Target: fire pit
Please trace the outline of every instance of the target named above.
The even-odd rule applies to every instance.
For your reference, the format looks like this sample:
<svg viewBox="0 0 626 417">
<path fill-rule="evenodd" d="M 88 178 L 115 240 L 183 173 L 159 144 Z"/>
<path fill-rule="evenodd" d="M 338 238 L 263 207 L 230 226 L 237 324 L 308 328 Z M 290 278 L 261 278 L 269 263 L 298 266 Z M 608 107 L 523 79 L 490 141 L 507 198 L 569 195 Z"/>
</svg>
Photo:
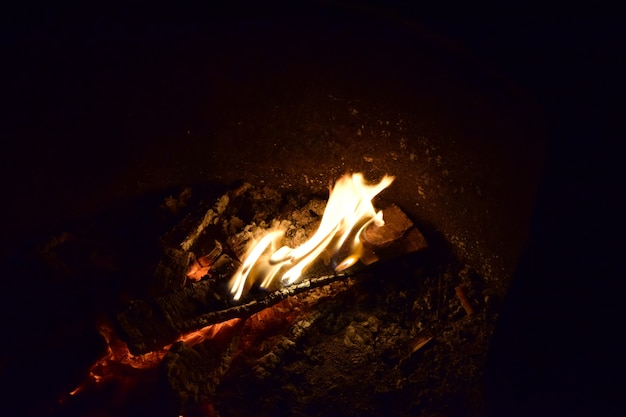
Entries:
<svg viewBox="0 0 626 417">
<path fill-rule="evenodd" d="M 129 95 L 150 91 L 164 76 L 176 99 L 186 97 L 179 110 L 164 102 L 138 101 L 142 115 L 190 112 L 154 140 L 159 120 L 134 118 L 132 134 L 141 133 L 129 150 L 127 170 L 73 203 L 87 214 L 81 221 L 64 223 L 29 247 L 10 267 L 22 282 L 34 283 L 42 312 L 8 327 L 20 336 L 50 313 L 50 328 L 22 337 L 34 362 L 20 367 L 16 345 L 6 347 L 3 379 L 10 381 L 22 372 L 41 370 L 49 383 L 32 395 L 42 396 L 29 407 L 21 393 L 11 406 L 34 415 L 221 415 L 412 415 L 435 416 L 482 414 L 482 366 L 502 298 L 523 244 L 541 155 L 530 108 L 503 86 L 417 29 L 370 17 L 342 15 L 317 19 L 251 20 L 242 25 L 226 24 L 171 49 L 183 54 L 183 62 L 168 62 Z M 383 181 L 386 174 L 395 176 L 393 183 L 371 195 L 375 209 L 347 232 L 346 238 L 323 235 L 313 249 L 294 255 L 325 224 L 328 186 L 357 171 L 369 181 Z M 312 264 L 291 279 L 283 263 L 311 256 Z M 61 359 L 67 366 L 43 365 L 42 352 Z M 363 245 L 347 250 L 344 242 L 362 239 Z M 331 252 L 322 242 L 342 243 Z M 374 232 L 386 225 L 393 232 Z M 355 196 L 337 206 L 353 204 Z"/>
</svg>

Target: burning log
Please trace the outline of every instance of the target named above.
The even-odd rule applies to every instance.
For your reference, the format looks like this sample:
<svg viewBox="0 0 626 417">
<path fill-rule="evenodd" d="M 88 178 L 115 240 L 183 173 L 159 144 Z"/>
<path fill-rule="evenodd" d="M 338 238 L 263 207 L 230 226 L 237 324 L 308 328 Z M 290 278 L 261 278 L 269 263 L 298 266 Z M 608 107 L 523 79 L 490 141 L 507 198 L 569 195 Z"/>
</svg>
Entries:
<svg viewBox="0 0 626 417">
<path fill-rule="evenodd" d="M 134 354 L 141 354 L 160 348 L 177 340 L 184 334 L 207 326 L 234 318 L 244 318 L 271 306 L 287 298 L 318 287 L 323 286 L 355 274 L 359 268 L 354 267 L 347 273 L 331 274 L 315 277 L 269 292 L 260 292 L 243 300 L 241 304 L 231 304 L 224 282 L 219 283 L 212 279 L 200 281 L 166 295 L 149 300 L 133 300 L 124 311 L 117 315 L 117 323 L 123 339 L 127 342 L 130 352 Z M 388 259 L 407 253 L 416 252 L 427 247 L 426 241 L 407 216 L 396 205 L 382 211 L 386 224 L 380 227 L 372 225 L 363 233 L 366 246 L 376 258 Z"/>
<path fill-rule="evenodd" d="M 198 404 L 208 396 L 214 396 L 216 388 L 229 366 L 232 359 L 232 355 L 239 343 L 243 327 L 243 320 L 234 320 L 233 322 L 225 323 L 217 331 L 212 338 L 196 345 L 192 346 L 183 341 L 176 342 L 169 350 L 163 359 L 161 368 L 164 372 L 165 379 L 170 388 L 184 405 L 189 403 Z"/>
<path fill-rule="evenodd" d="M 336 274 L 312 278 L 269 293 L 261 293 L 251 300 L 240 305 L 232 305 L 215 290 L 215 282 L 210 280 L 202 281 L 168 295 L 151 300 L 133 300 L 127 309 L 117 315 L 117 321 L 122 337 L 126 342 L 131 353 L 136 355 L 146 353 L 172 343 L 179 339 L 183 334 L 235 318 L 246 318 L 291 296 L 347 278 L 348 274 Z"/>
<path fill-rule="evenodd" d="M 188 280 L 200 280 L 207 272 L 209 266 L 213 265 L 224 251 L 222 243 L 216 239 L 214 235 L 222 233 L 212 233 L 217 226 L 225 222 L 226 213 L 234 201 L 250 189 L 251 185 L 246 183 L 220 196 L 212 206 L 203 203 L 199 204 L 201 210 L 197 212 L 190 212 L 171 230 L 162 237 L 161 242 L 163 252 L 160 260 L 155 269 L 152 287 L 153 293 L 163 293 L 169 290 L 174 290 L 184 286 Z M 165 208 L 170 210 L 171 198 L 167 198 L 164 204 Z M 188 188 L 183 191 L 184 196 L 192 193 Z"/>
<path fill-rule="evenodd" d="M 262 296 L 247 303 L 212 312 L 199 316 L 188 322 L 189 330 L 192 330 L 234 318 L 245 318 L 266 308 L 270 307 L 287 298 L 304 292 L 309 290 L 323 286 L 348 277 L 348 274 L 334 274 L 309 279 L 280 289 Z"/>
<path fill-rule="evenodd" d="M 249 228 L 241 228 L 243 223 L 238 217 L 238 207 L 245 206 L 248 196 L 253 208 L 274 207 L 277 199 L 272 198 L 270 203 L 263 203 L 251 186 L 247 184 L 222 196 L 204 215 L 182 222 L 192 230 L 186 233 L 180 228 L 166 236 L 165 262 L 160 263 L 156 274 L 169 284 L 176 282 L 173 291 L 155 298 L 134 300 L 117 317 L 118 327 L 132 354 L 141 354 L 160 348 L 177 340 L 186 333 L 234 318 L 246 318 L 285 299 L 313 288 L 323 286 L 356 273 L 359 265 L 368 265 L 378 260 L 385 260 L 426 248 L 427 242 L 408 217 L 395 204 L 377 213 L 372 205 L 371 199 L 394 180 L 386 175 L 380 183 L 371 185 L 364 182 L 361 173 L 341 178 L 332 191 L 317 230 L 305 243 L 291 241 L 287 230 L 297 231 L 293 224 L 303 224 L 302 219 L 284 220 L 277 229 L 266 230 L 262 239 Z M 241 255 L 245 246 L 255 238 L 260 239 L 249 250 L 244 259 Z M 244 264 L 222 252 L 222 248 L 235 251 Z M 187 278 L 198 279 L 205 279 L 182 288 Z M 268 225 L 264 216 L 255 220 Z M 224 277 L 232 277 L 228 284 Z M 302 231 L 303 239 L 309 233 Z M 287 241 L 295 245 L 289 248 Z M 247 293 L 256 287 L 252 294 Z"/>
</svg>

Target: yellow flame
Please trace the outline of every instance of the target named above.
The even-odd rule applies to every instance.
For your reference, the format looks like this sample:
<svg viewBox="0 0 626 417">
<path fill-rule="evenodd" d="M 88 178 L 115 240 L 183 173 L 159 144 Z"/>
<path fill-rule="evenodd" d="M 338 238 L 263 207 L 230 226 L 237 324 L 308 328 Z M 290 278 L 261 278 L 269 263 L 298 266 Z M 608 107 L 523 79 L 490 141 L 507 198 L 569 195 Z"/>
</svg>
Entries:
<svg viewBox="0 0 626 417">
<path fill-rule="evenodd" d="M 359 235 L 370 223 L 383 224 L 382 212 L 377 213 L 371 200 L 394 181 L 394 177 L 386 175 L 377 184 L 368 184 L 361 173 L 346 174 L 338 180 L 330 193 L 328 201 L 318 229 L 310 239 L 296 248 L 283 246 L 275 250 L 272 248 L 279 245 L 285 230 L 271 230 L 258 242 L 253 245 L 246 256 L 243 264 L 231 280 L 231 293 L 236 301 L 253 282 L 260 281 L 261 288 L 268 288 L 278 275 L 283 285 L 289 285 L 295 283 L 309 266 L 325 251 L 329 251 L 335 259 L 338 255 L 341 260 L 333 267 L 337 271 L 342 271 L 355 264 L 362 254 L 363 248 Z"/>
</svg>

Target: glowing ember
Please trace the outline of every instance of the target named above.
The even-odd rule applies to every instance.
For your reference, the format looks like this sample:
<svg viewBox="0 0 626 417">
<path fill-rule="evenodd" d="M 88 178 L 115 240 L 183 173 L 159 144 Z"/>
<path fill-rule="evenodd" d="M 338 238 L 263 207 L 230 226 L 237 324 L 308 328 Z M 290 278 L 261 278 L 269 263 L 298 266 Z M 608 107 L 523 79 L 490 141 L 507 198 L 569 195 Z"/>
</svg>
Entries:
<svg viewBox="0 0 626 417">
<path fill-rule="evenodd" d="M 112 383 L 117 383 L 121 391 L 130 391 L 135 388 L 130 386 L 153 383 L 154 373 L 172 345 L 165 346 L 161 349 L 141 355 L 134 355 L 130 353 L 126 344 L 117 337 L 109 323 L 103 322 L 98 327 L 99 331 L 106 340 L 108 349 L 105 355 L 91 366 L 88 377 L 83 383 L 67 394 L 71 398 L 86 390 L 92 389 L 97 385 Z M 237 318 L 205 327 L 199 330 L 182 335 L 178 340 L 182 341 L 191 346 L 211 340 L 223 343 L 231 337 L 234 330 L 237 326 L 241 327 L 242 320 Z M 59 403 L 64 404 L 68 397 L 64 396 L 59 399 Z"/>
<path fill-rule="evenodd" d="M 178 339 L 184 342 L 191 346 L 210 340 L 218 339 L 222 337 L 222 333 L 226 334 L 227 333 L 232 332 L 232 329 L 241 323 L 241 319 L 237 318 L 207 326 L 199 330 L 185 334 Z"/>
<path fill-rule="evenodd" d="M 280 245 L 285 232 L 284 228 L 276 227 L 270 230 L 257 242 L 250 247 L 242 265 L 231 280 L 231 293 L 236 301 L 254 282 L 259 282 L 262 288 L 267 288 L 279 277 L 283 285 L 293 284 L 300 278 L 305 270 L 322 254 L 328 255 L 335 271 L 342 271 L 353 265 L 363 254 L 363 246 L 360 239 L 361 232 L 372 222 L 380 226 L 384 223 L 381 212 L 377 213 L 372 204 L 372 199 L 393 182 L 394 177 L 385 175 L 378 184 L 367 184 L 360 172 L 352 175 L 345 175 L 337 181 L 331 192 L 318 230 L 308 241 L 296 248 Z"/>
<path fill-rule="evenodd" d="M 213 264 L 212 259 L 208 256 L 203 256 L 196 260 L 189 268 L 187 275 L 188 278 L 193 281 L 198 281 L 208 274 Z"/>
<path fill-rule="evenodd" d="M 188 269 L 187 276 L 190 280 L 194 281 L 198 281 L 208 274 L 216 259 L 222 252 L 222 245 L 217 241 L 215 241 L 215 247 L 207 254 L 197 259 Z"/>
</svg>

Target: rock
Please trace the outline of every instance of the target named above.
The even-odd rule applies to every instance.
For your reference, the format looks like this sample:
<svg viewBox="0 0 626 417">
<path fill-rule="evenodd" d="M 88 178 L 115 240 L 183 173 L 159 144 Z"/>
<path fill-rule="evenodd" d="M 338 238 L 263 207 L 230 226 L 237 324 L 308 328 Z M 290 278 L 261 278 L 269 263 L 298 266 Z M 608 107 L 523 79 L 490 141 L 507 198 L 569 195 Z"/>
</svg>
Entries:
<svg viewBox="0 0 626 417">
<path fill-rule="evenodd" d="M 372 224 L 364 230 L 361 236 L 364 246 L 376 256 L 366 258 L 365 265 L 379 260 L 387 260 L 405 254 L 418 252 L 427 248 L 428 244 L 421 232 L 415 227 L 413 223 L 398 206 L 393 205 L 383 210 L 384 225 L 380 226 Z"/>
<path fill-rule="evenodd" d="M 363 233 L 363 239 L 365 244 L 373 248 L 380 248 L 391 244 L 397 241 L 405 235 L 409 229 L 413 227 L 413 223 L 401 210 L 398 206 L 393 205 L 388 208 L 383 210 L 383 215 L 384 225 L 380 226 L 373 224 L 368 227 Z"/>
</svg>

